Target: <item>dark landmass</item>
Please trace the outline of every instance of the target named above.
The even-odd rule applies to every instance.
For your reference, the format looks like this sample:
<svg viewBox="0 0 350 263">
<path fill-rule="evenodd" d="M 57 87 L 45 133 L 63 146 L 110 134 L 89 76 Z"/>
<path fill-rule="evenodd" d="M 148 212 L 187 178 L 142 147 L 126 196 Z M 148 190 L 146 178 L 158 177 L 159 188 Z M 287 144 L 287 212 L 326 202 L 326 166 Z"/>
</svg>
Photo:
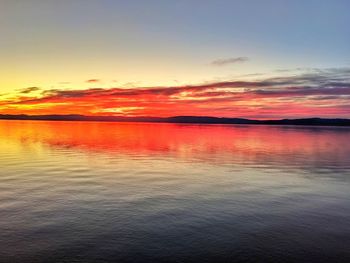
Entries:
<svg viewBox="0 0 350 263">
<path fill-rule="evenodd" d="M 107 116 L 98 116 L 72 115 L 14 115 L 0 114 L 0 119 L 13 120 L 42 120 L 65 121 L 95 121 L 118 122 L 152 122 L 173 123 L 214 124 L 240 124 L 275 125 L 297 125 L 320 126 L 350 126 L 350 119 L 343 119 L 337 118 L 333 119 L 319 118 L 288 119 L 272 120 L 256 120 L 240 118 L 226 118 L 202 116 L 191 116 L 159 117 L 129 117 Z"/>
</svg>

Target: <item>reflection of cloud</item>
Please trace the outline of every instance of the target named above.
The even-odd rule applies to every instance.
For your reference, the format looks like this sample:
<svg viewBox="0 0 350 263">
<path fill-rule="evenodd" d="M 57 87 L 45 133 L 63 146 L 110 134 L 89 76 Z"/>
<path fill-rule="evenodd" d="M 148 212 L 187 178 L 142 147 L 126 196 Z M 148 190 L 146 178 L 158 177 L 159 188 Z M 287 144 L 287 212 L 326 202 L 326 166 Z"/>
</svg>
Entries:
<svg viewBox="0 0 350 263">
<path fill-rule="evenodd" d="M 107 114 L 112 112 L 107 109 L 133 109 L 129 114 L 150 116 L 198 115 L 233 116 L 240 117 L 253 116 L 257 118 L 265 116 L 287 117 L 291 118 L 305 116 L 335 117 L 333 116 L 348 117 L 350 110 L 350 69 L 337 69 L 315 70 L 306 73 L 290 76 L 282 76 L 252 81 L 223 81 L 193 85 L 146 87 L 104 88 L 91 88 L 83 90 L 78 89 L 74 90 L 58 89 L 44 90 L 40 94 L 27 96 L 19 95 L 11 100 L 2 101 L 3 108 L 12 109 L 12 112 L 20 112 L 24 105 L 33 105 L 31 113 L 41 114 L 56 113 L 64 114 L 71 113 L 88 114 L 100 112 Z M 44 103 L 52 103 L 52 112 L 34 112 L 35 106 Z M 62 107 L 61 102 L 65 103 L 71 107 Z"/>
<path fill-rule="evenodd" d="M 211 62 L 211 65 L 218 66 L 222 66 L 230 64 L 241 63 L 245 62 L 249 60 L 247 57 L 233 57 L 235 58 L 218 59 Z"/>
<path fill-rule="evenodd" d="M 198 160 L 213 163 L 218 163 L 254 165 L 271 165 L 275 168 L 279 166 L 284 169 L 287 167 L 296 169 L 306 167 L 319 169 L 324 168 L 336 171 L 348 166 L 350 151 L 349 129 L 342 129 L 331 127 L 310 127 L 248 126 L 244 125 L 238 126 L 215 126 L 175 124 L 109 123 L 81 122 L 77 123 L 71 122 L 28 122 L 24 123 L 12 122 L 0 122 L 0 145 L 6 145 L 9 140 L 25 143 L 32 143 L 46 145 L 53 148 L 72 148 L 89 152 L 110 154 L 119 159 L 121 154 L 128 154 L 140 156 L 144 155 L 156 157 L 158 155 L 162 157 L 173 156 L 192 161 Z"/>
</svg>

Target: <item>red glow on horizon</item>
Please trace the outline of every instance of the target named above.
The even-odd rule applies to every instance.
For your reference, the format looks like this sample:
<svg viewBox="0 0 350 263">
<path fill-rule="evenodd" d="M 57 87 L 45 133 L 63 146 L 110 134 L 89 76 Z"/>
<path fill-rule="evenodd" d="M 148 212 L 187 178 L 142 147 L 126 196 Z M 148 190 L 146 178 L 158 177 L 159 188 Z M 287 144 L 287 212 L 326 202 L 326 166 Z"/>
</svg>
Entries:
<svg viewBox="0 0 350 263">
<path fill-rule="evenodd" d="M 75 114 L 101 116 L 136 116 L 168 117 L 181 115 L 200 116 L 231 117 L 238 117 L 260 119 L 296 118 L 307 117 L 348 117 L 350 113 L 350 105 L 348 101 L 350 97 L 350 88 L 347 83 L 339 83 L 335 86 L 331 83 L 327 86 L 315 83 L 307 83 L 307 79 L 284 78 L 269 79 L 258 81 L 228 81 L 197 85 L 166 87 L 112 88 L 91 88 L 83 90 L 62 90 L 56 89 L 44 90 L 34 87 L 28 88 L 14 94 L 9 98 L 0 100 L 0 114 L 25 114 L 34 115 L 57 114 Z M 98 82 L 98 79 L 91 79 L 90 82 Z"/>
</svg>

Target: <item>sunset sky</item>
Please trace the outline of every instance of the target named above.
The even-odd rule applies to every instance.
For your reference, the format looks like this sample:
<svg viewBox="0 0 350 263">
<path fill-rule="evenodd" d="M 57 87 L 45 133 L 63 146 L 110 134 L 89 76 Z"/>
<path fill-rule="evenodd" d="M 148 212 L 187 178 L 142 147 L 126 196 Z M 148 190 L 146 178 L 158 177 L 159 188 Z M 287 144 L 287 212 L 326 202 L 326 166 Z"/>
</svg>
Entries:
<svg viewBox="0 0 350 263">
<path fill-rule="evenodd" d="M 346 0 L 265 0 L 232 0 L 228 1 L 182 0 L 173 1 L 159 0 L 61 0 L 0 0 L 0 114 L 70 114 L 136 116 L 161 116 L 194 115 L 253 118 L 260 119 L 315 117 L 350 117 L 350 1 Z"/>
</svg>

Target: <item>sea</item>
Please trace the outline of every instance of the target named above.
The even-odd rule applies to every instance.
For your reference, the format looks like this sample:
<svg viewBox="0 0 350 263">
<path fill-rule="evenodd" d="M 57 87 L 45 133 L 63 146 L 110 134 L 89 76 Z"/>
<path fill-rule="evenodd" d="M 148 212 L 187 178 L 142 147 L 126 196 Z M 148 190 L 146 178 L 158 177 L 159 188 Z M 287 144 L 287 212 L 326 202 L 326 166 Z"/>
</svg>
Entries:
<svg viewBox="0 0 350 263">
<path fill-rule="evenodd" d="M 0 120 L 0 263 L 43 263 L 162 262 L 336 262 L 350 262 L 350 127 L 344 127 L 180 124 L 52 121 L 28 121 Z"/>
</svg>

